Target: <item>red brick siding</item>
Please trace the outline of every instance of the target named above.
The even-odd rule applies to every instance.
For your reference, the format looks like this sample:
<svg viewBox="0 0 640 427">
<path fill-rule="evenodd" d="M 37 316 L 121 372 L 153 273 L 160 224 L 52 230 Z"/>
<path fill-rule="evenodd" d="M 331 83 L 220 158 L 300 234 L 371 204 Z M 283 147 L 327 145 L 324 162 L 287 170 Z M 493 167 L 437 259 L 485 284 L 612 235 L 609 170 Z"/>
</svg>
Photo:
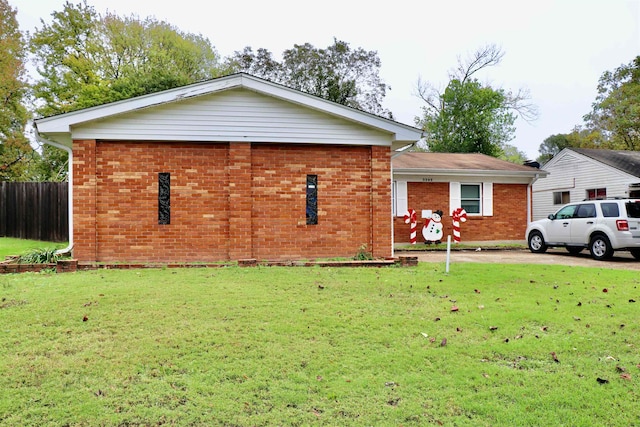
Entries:
<svg viewBox="0 0 640 427">
<path fill-rule="evenodd" d="M 461 242 L 472 241 L 523 240 L 527 222 L 527 184 L 493 184 L 493 216 L 488 217 L 480 216 L 468 216 L 467 222 L 461 224 Z M 425 220 L 420 218 L 423 209 L 442 210 L 444 214 L 442 221 L 445 242 L 447 235 L 452 235 L 452 221 L 449 210 L 449 183 L 431 183 L 409 182 L 407 190 L 408 202 L 408 207 L 418 212 L 418 243 L 424 243 L 421 230 Z M 403 218 L 397 216 L 394 220 L 394 243 L 409 243 L 409 234 L 410 226 L 404 223 Z"/>
<path fill-rule="evenodd" d="M 371 147 L 353 147 L 265 144 L 254 144 L 252 153 L 253 169 L 253 197 L 252 221 L 254 257 L 260 259 L 353 256 L 361 244 L 366 244 L 371 250 L 372 242 L 371 197 Z M 318 175 L 318 225 L 306 225 L 306 174 Z"/>
<path fill-rule="evenodd" d="M 177 147 L 169 143 L 118 143 L 98 142 L 97 147 L 97 184 L 98 188 L 97 205 L 97 260 L 102 261 L 201 261 L 227 258 L 228 252 L 229 220 L 227 178 L 226 170 L 228 151 L 228 144 L 181 144 Z M 171 213 L 170 224 L 158 225 L 158 175 L 161 171 L 171 173 L 170 199 Z"/>
<path fill-rule="evenodd" d="M 81 261 L 134 261 L 157 262 L 182 261 L 211 261 L 242 258 L 283 259 L 353 256 L 362 243 L 378 257 L 391 255 L 390 192 L 390 164 L 388 147 L 363 147 L 236 143 L 226 144 L 142 143 L 74 141 L 74 256 Z M 167 225 L 158 225 L 158 175 L 161 171 L 171 173 L 171 222 Z M 318 174 L 319 224 L 306 226 L 306 174 Z"/>
</svg>

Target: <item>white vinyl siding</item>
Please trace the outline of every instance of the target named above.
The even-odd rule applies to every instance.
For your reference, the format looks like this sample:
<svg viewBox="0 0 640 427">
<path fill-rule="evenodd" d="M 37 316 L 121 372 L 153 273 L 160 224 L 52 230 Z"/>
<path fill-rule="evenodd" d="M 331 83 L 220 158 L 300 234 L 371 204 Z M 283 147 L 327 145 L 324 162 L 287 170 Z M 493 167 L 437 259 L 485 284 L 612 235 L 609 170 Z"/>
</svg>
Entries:
<svg viewBox="0 0 640 427">
<path fill-rule="evenodd" d="M 489 182 L 479 183 L 471 183 L 449 182 L 450 213 L 462 206 L 463 202 L 462 185 L 468 185 L 470 190 L 472 185 L 478 188 L 477 198 L 480 205 L 477 213 L 467 212 L 470 215 L 493 216 L 493 183 Z"/>
<path fill-rule="evenodd" d="M 374 145 L 390 146 L 393 135 L 380 131 L 331 115 L 245 89 L 235 89 L 143 109 L 125 114 L 91 122 L 75 127 L 72 133 L 74 139 L 93 139 L 134 141 L 138 140 L 155 141 L 234 142 L 318 143 L 331 144 Z"/>
<path fill-rule="evenodd" d="M 608 197 L 627 197 L 629 183 L 638 182 L 638 178 L 575 152 L 568 150 L 561 153 L 541 168 L 550 173 L 546 178 L 538 180 L 533 184 L 533 220 L 546 218 L 549 214 L 557 211 L 560 205 L 554 204 L 554 193 L 569 193 L 568 198 L 561 201 L 569 203 L 580 201 L 587 198 L 587 189 L 605 189 Z"/>
</svg>

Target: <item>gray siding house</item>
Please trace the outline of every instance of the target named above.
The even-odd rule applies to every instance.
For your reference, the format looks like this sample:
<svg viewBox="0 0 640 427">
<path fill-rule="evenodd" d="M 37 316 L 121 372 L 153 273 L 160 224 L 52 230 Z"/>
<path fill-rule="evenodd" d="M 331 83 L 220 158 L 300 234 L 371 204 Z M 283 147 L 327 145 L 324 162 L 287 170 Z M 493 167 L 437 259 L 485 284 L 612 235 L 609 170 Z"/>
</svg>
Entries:
<svg viewBox="0 0 640 427">
<path fill-rule="evenodd" d="M 640 152 L 632 151 L 571 148 L 566 148 L 540 168 L 550 174 L 545 179 L 536 181 L 533 185 L 533 220 L 541 219 L 554 212 L 564 204 L 589 199 L 612 197 L 640 197 Z"/>
</svg>

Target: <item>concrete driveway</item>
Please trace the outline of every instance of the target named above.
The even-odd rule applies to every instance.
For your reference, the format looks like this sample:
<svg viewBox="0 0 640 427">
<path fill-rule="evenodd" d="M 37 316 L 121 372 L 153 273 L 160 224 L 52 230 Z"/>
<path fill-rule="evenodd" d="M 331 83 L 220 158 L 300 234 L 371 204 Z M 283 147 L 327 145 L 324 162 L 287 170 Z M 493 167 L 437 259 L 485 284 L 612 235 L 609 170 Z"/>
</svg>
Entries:
<svg viewBox="0 0 640 427">
<path fill-rule="evenodd" d="M 634 259 L 629 252 L 616 252 L 611 260 L 605 261 L 597 261 L 592 259 L 586 250 L 576 256 L 568 253 L 565 249 L 549 249 L 545 254 L 534 254 L 527 250 L 483 250 L 479 251 L 469 250 L 451 250 L 450 264 L 466 262 L 487 263 L 511 263 L 557 265 L 578 266 L 602 268 L 636 270 L 640 270 L 640 261 Z M 446 262 L 446 251 L 404 252 L 397 251 L 395 256 L 405 254 L 418 255 L 418 262 L 431 262 L 442 263 Z"/>
</svg>

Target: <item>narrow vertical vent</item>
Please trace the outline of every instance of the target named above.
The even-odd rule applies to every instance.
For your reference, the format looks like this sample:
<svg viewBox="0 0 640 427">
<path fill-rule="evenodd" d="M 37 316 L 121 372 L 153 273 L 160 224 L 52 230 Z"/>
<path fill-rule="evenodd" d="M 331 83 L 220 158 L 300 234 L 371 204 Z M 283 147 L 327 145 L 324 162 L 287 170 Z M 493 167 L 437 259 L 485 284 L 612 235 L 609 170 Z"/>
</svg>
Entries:
<svg viewBox="0 0 640 427">
<path fill-rule="evenodd" d="M 170 173 L 159 173 L 158 176 L 158 223 L 162 225 L 166 224 L 170 224 Z"/>
</svg>

